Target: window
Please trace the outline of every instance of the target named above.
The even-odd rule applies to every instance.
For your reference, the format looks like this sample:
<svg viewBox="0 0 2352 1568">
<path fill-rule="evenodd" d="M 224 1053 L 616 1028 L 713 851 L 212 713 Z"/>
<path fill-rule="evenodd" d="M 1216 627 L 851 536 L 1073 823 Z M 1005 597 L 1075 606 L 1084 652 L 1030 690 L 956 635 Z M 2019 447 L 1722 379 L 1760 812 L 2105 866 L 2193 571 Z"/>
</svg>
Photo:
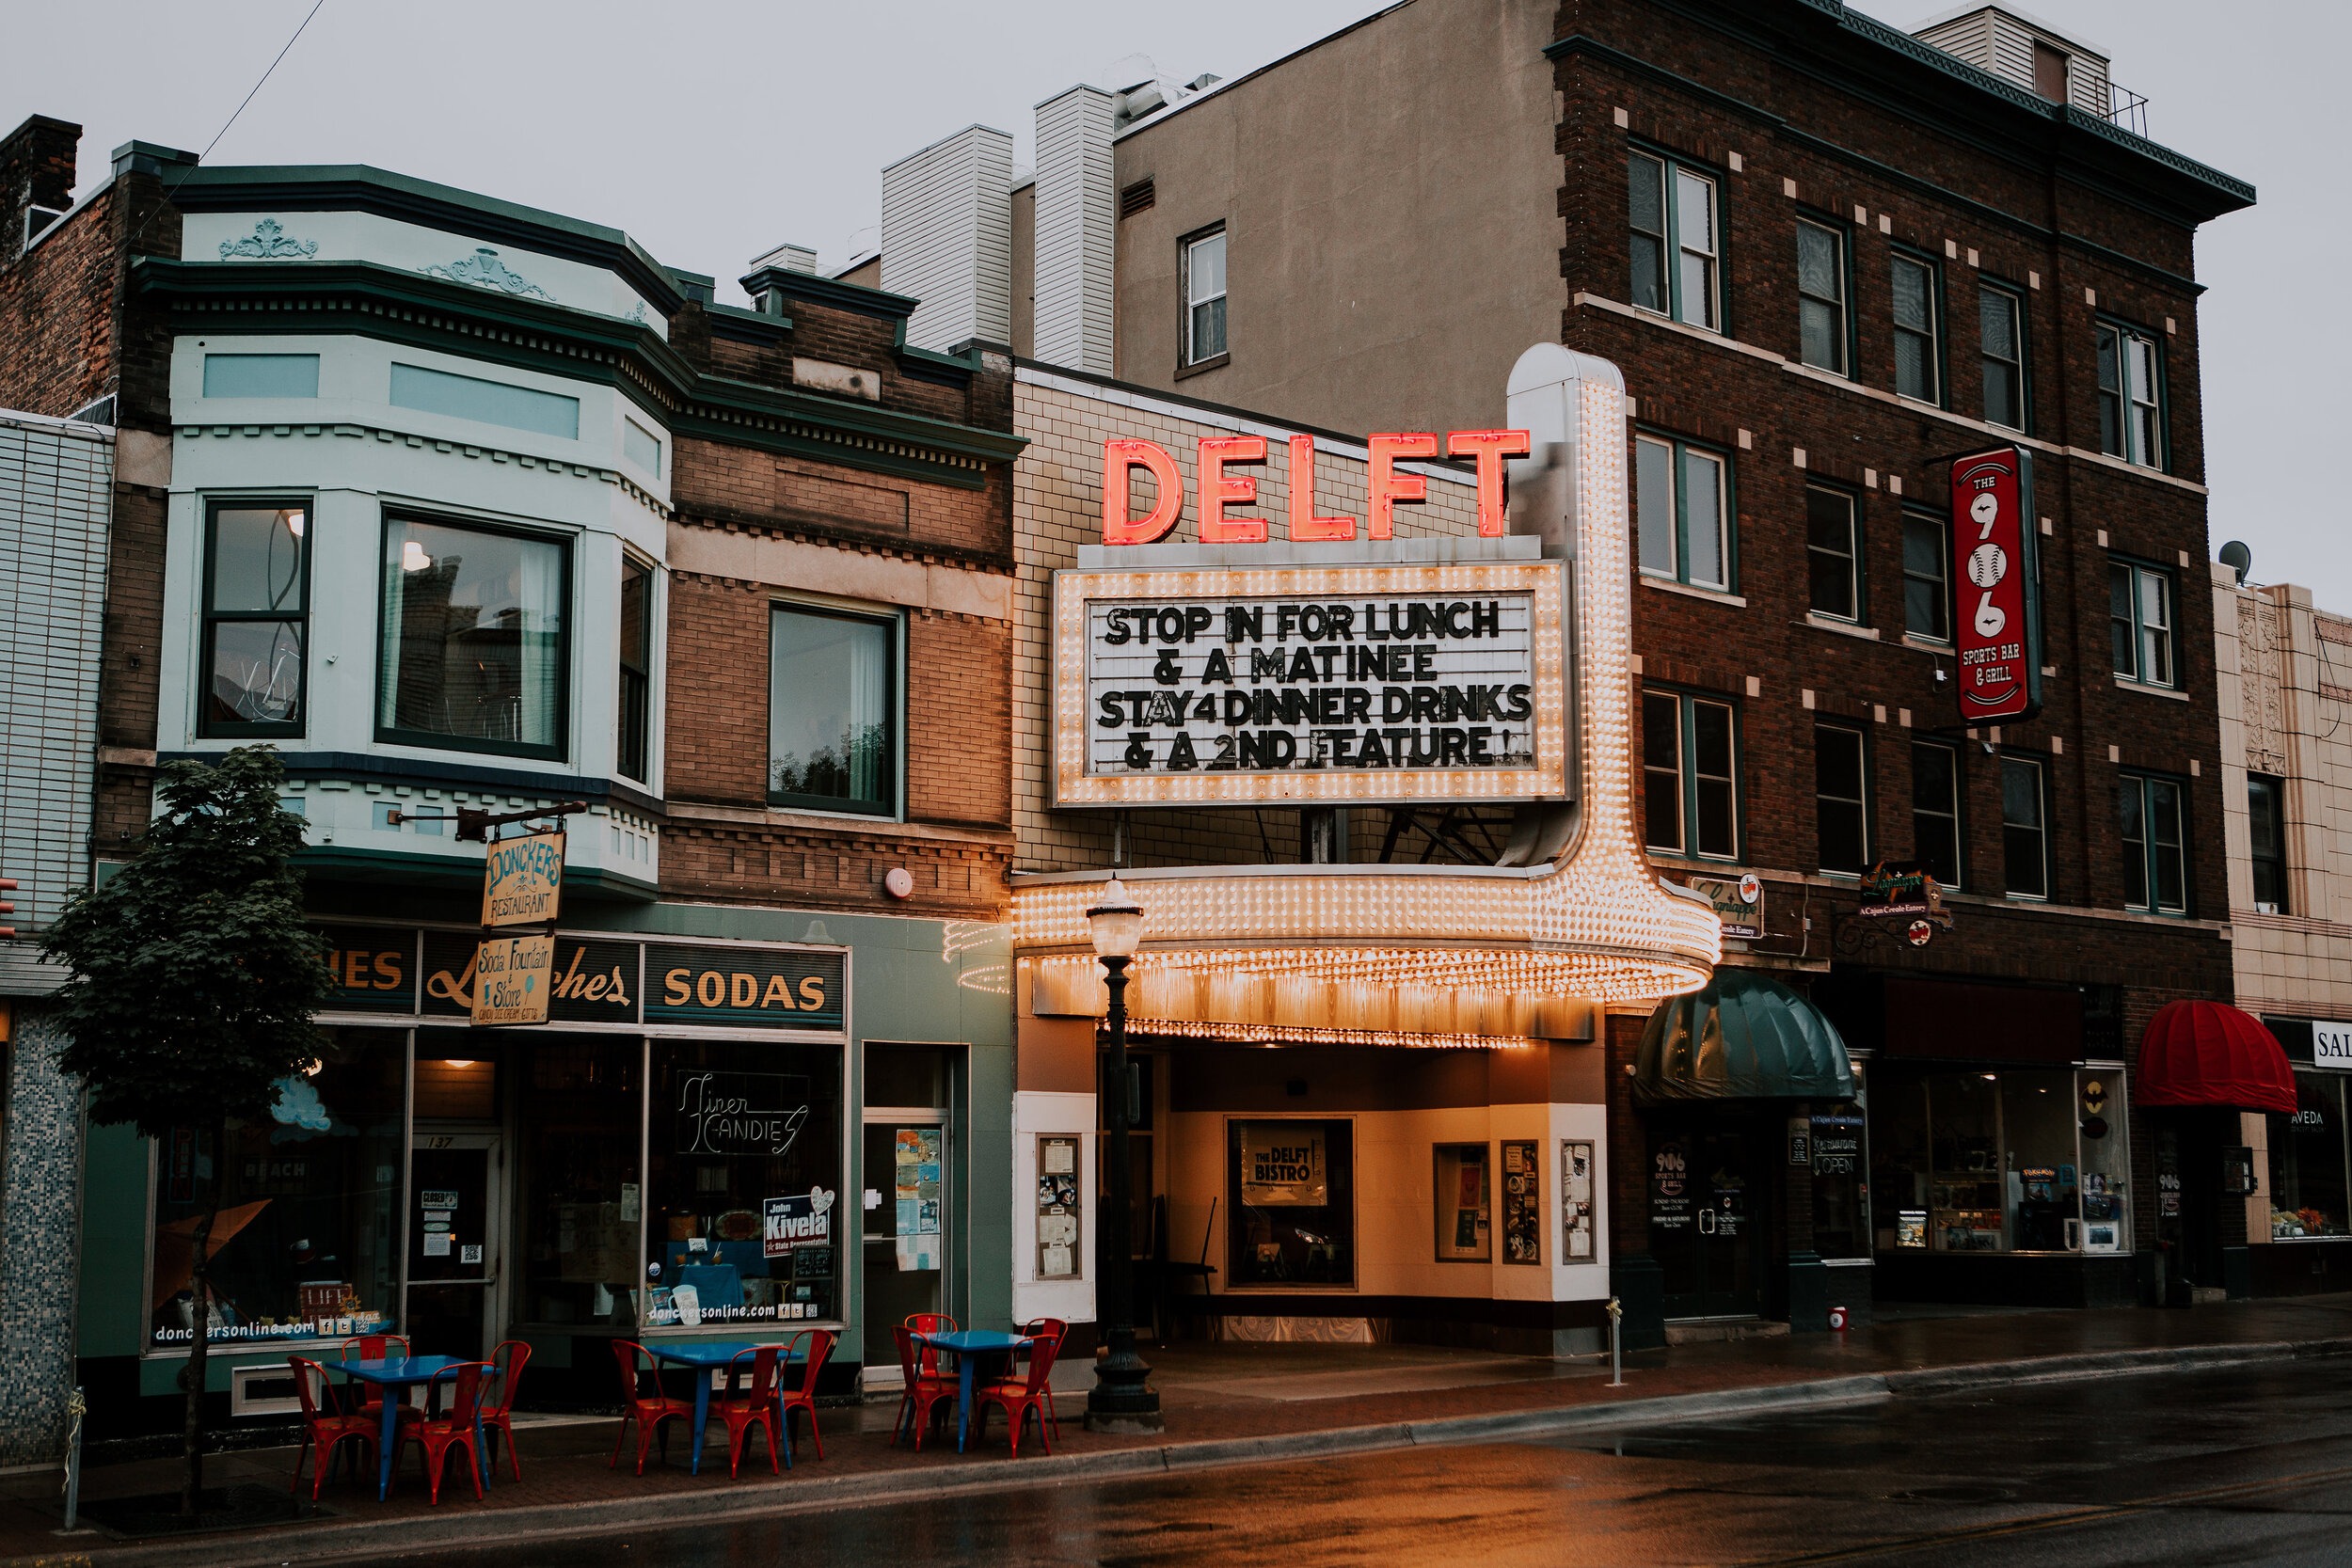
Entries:
<svg viewBox="0 0 2352 1568">
<path fill-rule="evenodd" d="M 1631 304 L 1711 330 L 1722 330 L 1719 285 L 1721 256 L 1717 186 L 1713 179 L 1655 155 L 1634 150 L 1629 154 L 1629 208 Z"/>
<path fill-rule="evenodd" d="M 2038 761 L 2004 756 L 2001 766 L 2005 892 L 2010 896 L 2040 899 L 2048 897 L 2048 873 L 2042 767 Z"/>
<path fill-rule="evenodd" d="M 1649 847 L 1710 859 L 1738 859 L 1736 747 L 1732 705 L 1679 693 L 1649 691 L 1643 695 L 1645 791 Z"/>
<path fill-rule="evenodd" d="M 572 397 L 396 362 L 391 366 L 389 401 L 393 405 L 483 423 L 492 424 L 576 440 L 579 434 L 579 400 Z"/>
<path fill-rule="evenodd" d="M 1816 613 L 1851 622 L 1860 620 L 1859 556 L 1854 499 L 1842 492 L 1809 486 L 1806 491 L 1807 525 L 1807 554 L 1811 610 Z"/>
<path fill-rule="evenodd" d="M 315 399 L 318 395 L 320 356 L 312 354 L 206 354 L 203 365 L 203 396 L 209 399 Z"/>
<path fill-rule="evenodd" d="M 514 1315 L 521 1323 L 570 1325 L 609 1325 L 632 1334 L 647 1323 L 641 1234 L 668 1235 L 670 1218 L 658 1193 L 649 1225 L 642 1225 L 641 1139 L 646 1134 L 642 1041 L 634 1037 L 558 1035 L 506 1049 L 498 1069 L 514 1083 L 513 1095 L 529 1111 L 516 1118 L 521 1200 L 516 1206 L 520 1245 L 508 1248 L 516 1273 Z M 423 1116 L 427 1069 L 454 1064 L 427 1062 L 445 1053 L 476 1059 L 500 1050 L 481 1036 L 419 1031 L 419 1118 Z M 666 1132 L 671 1104 L 657 1104 L 655 1126 Z M 691 1227 L 708 1208 L 694 1208 L 682 1216 Z M 476 1115 L 499 1115 L 494 1100 Z"/>
<path fill-rule="evenodd" d="M 2124 1085 L 2120 1073 L 2098 1069 L 1922 1070 L 1905 1062 L 1874 1067 L 1870 1086 L 1871 1212 L 1880 1251 L 2119 1253 L 2130 1250 Z M 2106 1107 L 2095 1117 L 2077 1114 L 2091 1100 Z"/>
<path fill-rule="evenodd" d="M 2341 1074 L 2298 1069 L 2295 1074 L 2297 1104 L 2294 1115 L 2267 1114 L 2267 1151 L 2271 1240 L 2283 1240 L 2344 1235 L 2352 1227 L 2347 1177 L 2344 1083 Z"/>
<path fill-rule="evenodd" d="M 272 1111 L 255 1121 L 230 1120 L 217 1142 L 213 1127 L 176 1128 L 158 1143 L 153 1198 L 151 1345 L 186 1347 L 192 1336 L 191 1236 L 203 1208 L 215 1199 L 221 1211 L 212 1227 L 207 1343 L 245 1346 L 382 1331 L 397 1326 L 407 1039 L 397 1030 L 345 1028 L 331 1030 L 316 1072 L 280 1080 Z"/>
<path fill-rule="evenodd" d="M 624 416 L 623 445 L 624 455 L 642 469 L 658 477 L 661 472 L 661 443 L 659 437 L 633 419 Z"/>
<path fill-rule="evenodd" d="M 1956 888 L 1963 886 L 1963 844 L 1960 816 L 1960 757 L 1955 748 L 1915 741 L 1912 747 L 1914 859 L 1944 887 Z"/>
<path fill-rule="evenodd" d="M 1937 641 L 1950 641 L 1947 524 L 1941 515 L 1906 511 L 1902 521 L 1905 630 L 1907 635 Z"/>
<path fill-rule="evenodd" d="M 561 756 L 564 742 L 568 546 L 557 541 L 408 518 L 386 518 L 377 728 L 379 739 L 544 757 Z"/>
<path fill-rule="evenodd" d="M 1492 1189 L 1486 1144 L 1442 1144 L 1434 1146 L 1434 1180 L 1435 1259 L 1439 1261 L 1490 1261 Z"/>
<path fill-rule="evenodd" d="M 2257 913 L 2282 914 L 2291 912 L 2287 895 L 2283 818 L 2283 781 L 2272 776 L 2249 774 L 2249 800 L 2253 893 Z"/>
<path fill-rule="evenodd" d="M 2163 913 L 2186 913 L 2187 905 L 2185 879 L 2182 786 L 2173 780 L 2127 774 L 2119 779 L 2118 795 L 2126 908 Z"/>
<path fill-rule="evenodd" d="M 1349 1285 L 1355 1283 L 1352 1122 L 1347 1120 L 1236 1119 L 1229 1121 L 1230 1278 L 1241 1284 Z"/>
<path fill-rule="evenodd" d="M 2171 574 L 2164 569 L 2127 562 L 2113 562 L 2110 565 L 2111 649 L 2115 674 L 2148 685 L 2170 687 L 2178 684 L 2173 641 L 2173 597 Z"/>
<path fill-rule="evenodd" d="M 1868 865 L 1867 816 L 1866 803 L 1864 738 L 1857 730 L 1824 725 L 1815 728 L 1818 863 L 1822 872 L 1858 875 Z"/>
<path fill-rule="evenodd" d="M 1635 442 L 1636 499 L 1640 564 L 1643 574 L 1727 592 L 1730 588 L 1729 467 L 1724 456 L 1663 438 L 1642 434 Z"/>
<path fill-rule="evenodd" d="M 898 805 L 897 721 L 897 621 L 778 605 L 772 611 L 771 635 L 769 795 L 771 802 L 824 810 L 894 816 Z"/>
<path fill-rule="evenodd" d="M 204 569 L 199 732 L 209 737 L 301 734 L 305 716 L 309 505 L 302 502 L 240 501 L 215 503 L 210 507 Z"/>
<path fill-rule="evenodd" d="M 1797 226 L 1797 244 L 1801 362 L 1841 374 L 1847 372 L 1849 337 L 1844 234 L 1820 224 L 1801 220 Z"/>
<path fill-rule="evenodd" d="M 1227 328 L 1226 233 L 1221 230 L 1185 242 L 1182 248 L 1185 309 L 1184 363 L 1195 366 L 1228 353 Z"/>
<path fill-rule="evenodd" d="M 1851 1103 L 1816 1108 L 1809 1117 L 1812 1212 L 1814 1251 L 1824 1259 L 1867 1259 L 1871 1249 L 1867 1180 L 1865 1062 L 1852 1063 L 1857 1093 Z"/>
<path fill-rule="evenodd" d="M 649 723 L 654 569 L 633 557 L 623 555 L 619 613 L 619 673 L 615 769 L 624 776 L 644 783 L 649 780 Z"/>
<path fill-rule="evenodd" d="M 2026 428 L 2025 367 L 2022 303 L 2018 295 L 2005 289 L 1987 284 L 1979 287 L 1979 347 L 1982 375 L 1983 416 L 1987 422 L 2022 431 Z"/>
<path fill-rule="evenodd" d="M 2161 468 L 2166 463 L 2160 359 L 2154 338 L 2123 326 L 2103 324 L 2098 328 L 2099 401 L 2102 451 L 2138 465 Z"/>
<path fill-rule="evenodd" d="M 1908 256 L 1892 257 L 1893 307 L 1892 311 L 1896 362 L 1896 391 L 1900 395 L 1930 403 L 1940 402 L 1941 325 L 1936 269 L 1931 264 Z"/>
</svg>

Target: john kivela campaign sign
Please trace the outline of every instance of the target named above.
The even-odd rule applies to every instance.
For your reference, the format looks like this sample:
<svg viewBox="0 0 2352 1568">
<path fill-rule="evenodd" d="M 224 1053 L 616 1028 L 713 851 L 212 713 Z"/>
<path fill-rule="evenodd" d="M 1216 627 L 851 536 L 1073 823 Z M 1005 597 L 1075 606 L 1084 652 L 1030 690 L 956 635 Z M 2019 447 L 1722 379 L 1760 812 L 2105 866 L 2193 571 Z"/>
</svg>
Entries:
<svg viewBox="0 0 2352 1568">
<path fill-rule="evenodd" d="M 1571 792 L 1567 723 L 1566 570 L 1558 561 L 1062 571 L 1056 576 L 1055 731 L 1057 805 L 1561 799 Z"/>
</svg>

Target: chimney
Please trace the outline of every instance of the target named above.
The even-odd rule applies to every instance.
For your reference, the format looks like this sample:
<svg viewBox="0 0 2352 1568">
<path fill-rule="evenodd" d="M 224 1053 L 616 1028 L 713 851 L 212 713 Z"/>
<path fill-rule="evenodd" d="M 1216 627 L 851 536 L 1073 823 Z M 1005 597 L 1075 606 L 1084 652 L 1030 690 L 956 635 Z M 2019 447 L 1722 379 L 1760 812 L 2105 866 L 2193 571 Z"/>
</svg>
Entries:
<svg viewBox="0 0 2352 1568">
<path fill-rule="evenodd" d="M 13 264 L 21 256 L 28 241 L 71 207 L 76 169 L 76 150 L 82 132 L 81 126 L 34 114 L 0 141 L 0 267 Z"/>
<path fill-rule="evenodd" d="M 974 339 L 1009 343 L 1011 334 L 1010 183 L 1012 139 L 1007 133 L 976 124 L 883 168 L 881 288 L 920 300 L 906 325 L 907 344 L 940 352 Z"/>
<path fill-rule="evenodd" d="M 813 248 L 787 243 L 755 259 L 749 264 L 754 271 L 771 266 L 787 271 L 807 274 L 817 273 L 817 253 Z"/>
<path fill-rule="evenodd" d="M 1034 356 L 1042 361 L 1105 375 L 1112 373 L 1113 274 L 1116 191 L 1111 142 L 1116 106 L 1113 93 L 1080 85 L 1038 105 L 1036 112 L 1036 195 L 1034 257 Z"/>
</svg>

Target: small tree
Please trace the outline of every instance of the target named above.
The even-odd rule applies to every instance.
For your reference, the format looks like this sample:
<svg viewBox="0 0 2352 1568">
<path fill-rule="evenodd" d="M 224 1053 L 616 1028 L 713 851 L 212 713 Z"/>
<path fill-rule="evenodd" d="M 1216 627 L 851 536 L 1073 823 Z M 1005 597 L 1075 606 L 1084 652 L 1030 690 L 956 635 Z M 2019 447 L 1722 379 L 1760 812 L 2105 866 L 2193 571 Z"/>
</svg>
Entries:
<svg viewBox="0 0 2352 1568">
<path fill-rule="evenodd" d="M 273 748 L 230 750 L 215 764 L 178 761 L 163 768 L 158 787 L 162 810 L 143 837 L 140 854 L 103 885 L 72 900 L 44 935 L 44 950 L 72 972 L 56 997 L 61 1026 L 71 1037 L 60 1064 L 86 1084 L 95 1122 L 133 1124 L 148 1137 L 167 1141 L 175 1128 L 211 1135 L 214 1179 L 202 1185 L 192 1240 L 192 1326 L 185 1386 L 183 1516 L 197 1513 L 202 1480 L 202 1407 L 209 1331 L 208 1242 L 219 1207 L 228 1122 L 266 1118 L 278 1100 L 278 1083 L 320 1055 L 325 1039 L 310 1020 L 330 999 L 333 983 L 319 936 L 305 923 L 301 883 L 289 859 L 302 845 L 303 822 L 278 803 L 283 767 Z"/>
</svg>

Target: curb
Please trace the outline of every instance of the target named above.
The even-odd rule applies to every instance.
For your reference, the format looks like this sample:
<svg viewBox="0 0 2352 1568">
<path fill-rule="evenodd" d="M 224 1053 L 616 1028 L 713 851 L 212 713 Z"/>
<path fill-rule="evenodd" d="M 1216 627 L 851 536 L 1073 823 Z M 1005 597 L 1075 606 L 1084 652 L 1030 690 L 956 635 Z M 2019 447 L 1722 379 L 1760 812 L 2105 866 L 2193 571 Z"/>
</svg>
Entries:
<svg viewBox="0 0 2352 1568">
<path fill-rule="evenodd" d="M 1547 1409 L 1381 1423 L 1242 1439 L 1207 1440 L 1024 1460 L 1011 1471 L 1001 1458 L 922 1470 L 821 1477 L 698 1499 L 691 1523 L 697 1528 L 735 1524 L 843 1505 L 858 1507 L 987 1491 L 1195 1472 L 1264 1462 L 1286 1462 L 1422 1447 L 1452 1446 L 1797 1410 L 2096 1377 L 2207 1370 L 2276 1361 L 2352 1354 L 2352 1337 L 2087 1353 L 1839 1377 Z M 77 1550 L 61 1535 L 57 1548 L 33 1556 L 0 1559 L 0 1567 L 103 1563 L 109 1568 L 177 1568 L 199 1555 L 210 1568 L 263 1568 L 444 1548 L 479 1548 L 521 1539 L 541 1541 L 683 1525 L 675 1495 L 589 1500 L 425 1518 L 338 1520 L 262 1534 L 91 1544 L 97 1550 Z"/>
</svg>

